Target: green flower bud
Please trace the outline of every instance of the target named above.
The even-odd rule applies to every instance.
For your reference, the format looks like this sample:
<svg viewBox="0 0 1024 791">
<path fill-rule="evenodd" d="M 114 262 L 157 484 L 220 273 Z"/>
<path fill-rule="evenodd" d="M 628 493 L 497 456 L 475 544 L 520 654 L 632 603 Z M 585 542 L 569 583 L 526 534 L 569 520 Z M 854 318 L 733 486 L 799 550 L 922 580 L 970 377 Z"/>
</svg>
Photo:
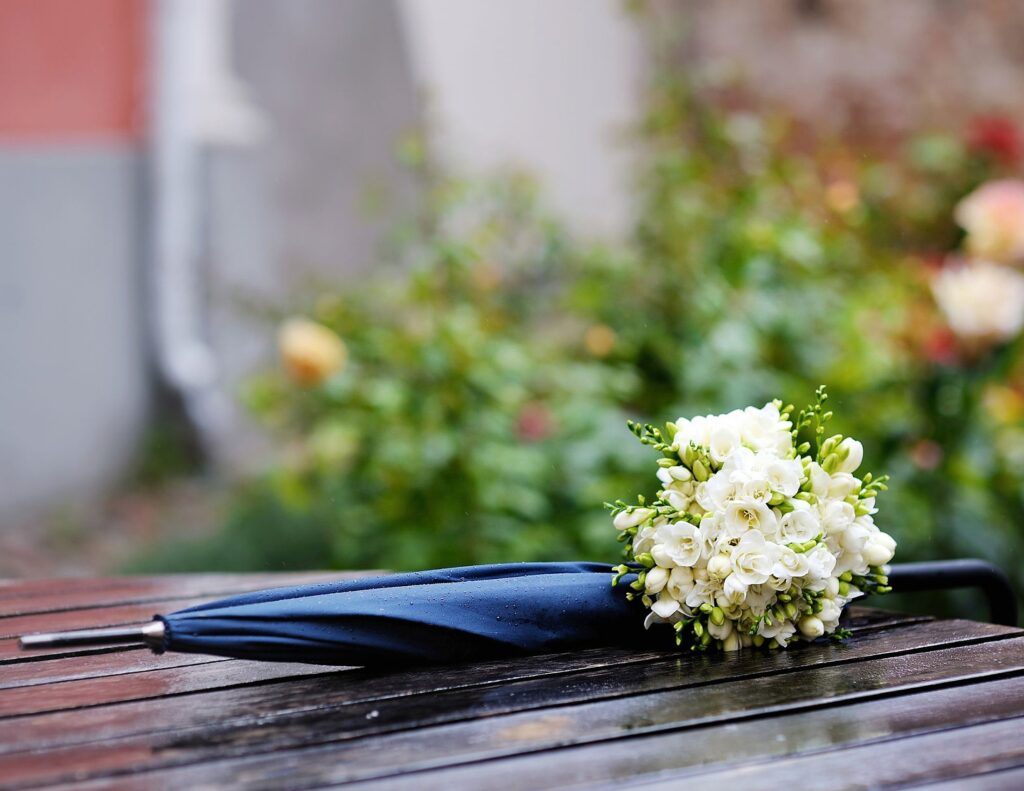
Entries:
<svg viewBox="0 0 1024 791">
<path fill-rule="evenodd" d="M 717 626 L 723 625 L 725 621 L 725 616 L 724 612 L 721 608 L 716 606 L 712 610 L 710 616 L 711 622 Z"/>
<path fill-rule="evenodd" d="M 695 478 L 698 482 L 706 482 L 710 476 L 710 471 L 701 459 L 697 459 L 692 466 L 692 471 Z"/>
</svg>

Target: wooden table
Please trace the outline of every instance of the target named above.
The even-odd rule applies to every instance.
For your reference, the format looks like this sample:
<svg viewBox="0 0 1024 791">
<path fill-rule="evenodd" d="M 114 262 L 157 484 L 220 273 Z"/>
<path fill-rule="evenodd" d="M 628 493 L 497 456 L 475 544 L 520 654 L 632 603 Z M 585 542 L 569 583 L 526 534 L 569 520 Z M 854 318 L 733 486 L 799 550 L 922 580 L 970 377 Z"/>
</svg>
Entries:
<svg viewBox="0 0 1024 791">
<path fill-rule="evenodd" d="M 44 655 L 19 653 L 14 636 L 26 632 L 124 624 L 227 593 L 324 577 L 320 575 L 218 575 L 0 583 L 0 786 L 14 788 L 75 784 L 76 788 L 318 787 L 348 784 L 367 789 L 521 789 L 538 787 L 647 785 L 666 788 L 713 789 L 771 788 L 800 790 L 923 784 L 950 790 L 969 777 L 976 788 L 1024 788 L 1024 631 L 981 623 L 902 616 L 862 608 L 854 612 L 855 635 L 845 645 L 819 644 L 779 653 L 718 657 L 603 649 L 442 668 L 390 672 L 260 663 L 183 655 L 154 656 L 144 649 L 60 650 Z"/>
</svg>

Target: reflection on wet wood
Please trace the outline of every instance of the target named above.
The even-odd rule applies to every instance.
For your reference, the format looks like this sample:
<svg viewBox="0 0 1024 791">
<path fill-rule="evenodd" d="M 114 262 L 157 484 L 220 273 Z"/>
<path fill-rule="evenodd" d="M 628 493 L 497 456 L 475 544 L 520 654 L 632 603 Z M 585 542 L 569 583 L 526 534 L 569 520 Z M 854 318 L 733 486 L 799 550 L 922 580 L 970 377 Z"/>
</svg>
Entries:
<svg viewBox="0 0 1024 791">
<path fill-rule="evenodd" d="M 717 658 L 615 648 L 398 672 L 267 664 L 116 648 L 20 655 L 11 636 L 23 631 L 90 627 L 143 620 L 153 613 L 236 592 L 340 575 L 282 575 L 201 575 L 0 584 L 0 786 L 15 788 L 71 783 L 78 787 L 195 787 L 201 784 L 288 788 L 346 784 L 376 788 L 510 788 L 624 784 L 695 788 L 752 786 L 769 775 L 774 785 L 835 788 L 837 776 L 868 785 L 929 782 L 977 775 L 992 787 L 1008 787 L 1024 764 L 1024 631 L 971 622 L 904 616 L 861 608 L 850 613 L 855 636 L 845 644 L 816 644 L 785 652 Z"/>
</svg>

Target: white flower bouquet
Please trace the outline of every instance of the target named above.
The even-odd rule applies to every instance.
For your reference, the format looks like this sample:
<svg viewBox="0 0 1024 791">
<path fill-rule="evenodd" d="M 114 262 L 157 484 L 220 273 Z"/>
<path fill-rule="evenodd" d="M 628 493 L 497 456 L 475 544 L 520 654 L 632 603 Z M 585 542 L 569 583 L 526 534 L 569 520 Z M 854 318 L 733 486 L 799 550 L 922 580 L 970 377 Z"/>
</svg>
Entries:
<svg viewBox="0 0 1024 791">
<path fill-rule="evenodd" d="M 762 407 L 669 422 L 664 429 L 630 422 L 630 429 L 641 441 L 660 453 L 657 476 L 662 485 L 653 503 L 640 496 L 635 506 L 621 501 L 609 505 L 628 562 L 616 567 L 613 585 L 619 585 L 626 574 L 638 573 L 626 596 L 639 597 L 650 611 L 645 624 L 672 623 L 677 643 L 698 651 L 714 647 L 730 652 L 745 646 L 785 647 L 793 639 L 812 640 L 826 634 L 839 638 L 849 634 L 838 626 L 842 608 L 858 595 L 889 592 L 886 564 L 894 557 L 895 541 L 873 523 L 876 496 L 888 477 L 855 476 L 864 454 L 860 442 L 840 435 L 825 437 L 825 426 L 833 414 L 823 408 L 828 396 L 822 386 L 814 403 L 793 416 L 794 408 L 775 400 Z M 810 433 L 812 441 L 799 442 L 801 431 Z"/>
</svg>

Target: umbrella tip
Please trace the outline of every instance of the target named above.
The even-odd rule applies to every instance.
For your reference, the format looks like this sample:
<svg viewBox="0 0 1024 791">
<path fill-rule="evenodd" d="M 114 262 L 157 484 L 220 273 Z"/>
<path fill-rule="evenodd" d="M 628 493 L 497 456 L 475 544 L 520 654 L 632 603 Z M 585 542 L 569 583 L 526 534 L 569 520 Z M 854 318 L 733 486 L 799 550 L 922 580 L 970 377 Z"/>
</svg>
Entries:
<svg viewBox="0 0 1024 791">
<path fill-rule="evenodd" d="M 155 650 L 162 650 L 165 634 L 165 627 L 162 621 L 157 620 L 141 626 L 104 628 L 24 635 L 18 639 L 21 650 L 34 650 L 63 647 L 120 644 L 144 644 Z"/>
</svg>

